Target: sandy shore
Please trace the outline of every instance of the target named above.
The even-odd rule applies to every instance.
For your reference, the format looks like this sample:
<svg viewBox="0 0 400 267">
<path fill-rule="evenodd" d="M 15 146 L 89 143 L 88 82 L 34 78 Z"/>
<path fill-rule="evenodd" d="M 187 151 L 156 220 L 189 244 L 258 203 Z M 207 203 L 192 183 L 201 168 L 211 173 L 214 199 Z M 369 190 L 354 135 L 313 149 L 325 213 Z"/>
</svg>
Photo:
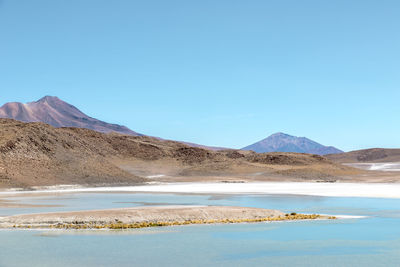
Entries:
<svg viewBox="0 0 400 267">
<path fill-rule="evenodd" d="M 389 184 L 379 183 L 372 184 L 370 183 L 316 183 L 294 182 L 252 182 L 250 183 L 181 183 L 159 184 L 139 186 L 113 187 L 98 187 L 90 188 L 76 187 L 62 188 L 58 189 L 54 187 L 51 189 L 32 191 L 22 191 L 18 192 L 12 191 L 6 191 L 0 192 L 0 196 L 5 196 L 17 194 L 24 194 L 31 193 L 35 194 L 42 193 L 58 193 L 91 192 L 115 192 L 160 193 L 181 193 L 204 194 L 283 194 L 321 196 L 338 197 L 364 197 L 387 198 L 400 198 L 400 184 L 394 183 Z"/>
<path fill-rule="evenodd" d="M 8 216 L 0 218 L 0 228 L 49 228 L 86 229 L 91 228 L 96 229 L 107 228 L 114 229 L 137 228 L 160 226 L 191 224 L 226 223 L 277 221 L 311 219 L 334 219 L 334 217 L 315 215 L 291 214 L 286 214 L 280 211 L 274 210 L 255 208 L 222 206 L 164 206 L 160 207 L 142 207 L 84 211 L 31 214 Z"/>
</svg>

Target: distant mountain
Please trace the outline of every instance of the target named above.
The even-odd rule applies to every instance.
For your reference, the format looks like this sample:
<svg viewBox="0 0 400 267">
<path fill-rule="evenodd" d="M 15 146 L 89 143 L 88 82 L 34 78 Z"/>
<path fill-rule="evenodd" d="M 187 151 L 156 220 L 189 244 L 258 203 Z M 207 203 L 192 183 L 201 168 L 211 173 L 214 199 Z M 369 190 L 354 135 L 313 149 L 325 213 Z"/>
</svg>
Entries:
<svg viewBox="0 0 400 267">
<path fill-rule="evenodd" d="M 287 152 L 306 153 L 322 155 L 342 153 L 343 151 L 331 146 L 324 146 L 316 142 L 304 137 L 297 137 L 282 133 L 275 133 L 267 138 L 248 146 L 241 149 L 244 150 L 250 150 L 254 151 L 258 153 L 273 152 Z"/>
<path fill-rule="evenodd" d="M 128 135 L 139 136 L 140 134 L 131 130 L 127 127 L 116 124 L 112 124 L 101 121 L 88 116 L 72 105 L 65 102 L 54 96 L 46 96 L 37 101 L 26 103 L 12 102 L 4 104 L 0 109 L 0 118 L 8 118 L 26 122 L 43 122 L 56 127 L 72 127 L 92 129 L 93 130 L 104 133 L 115 132 Z"/>
</svg>

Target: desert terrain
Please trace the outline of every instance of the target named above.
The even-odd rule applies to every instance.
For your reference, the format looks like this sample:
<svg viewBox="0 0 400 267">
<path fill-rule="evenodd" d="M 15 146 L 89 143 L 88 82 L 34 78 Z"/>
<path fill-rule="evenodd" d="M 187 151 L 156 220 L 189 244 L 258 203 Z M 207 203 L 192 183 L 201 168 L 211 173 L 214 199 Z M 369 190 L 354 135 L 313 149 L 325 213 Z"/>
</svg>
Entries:
<svg viewBox="0 0 400 267">
<path fill-rule="evenodd" d="M 265 153 L 261 154 L 249 151 L 231 150 L 214 151 L 186 145 L 178 142 L 143 136 L 132 136 L 113 133 L 102 133 L 87 129 L 79 128 L 56 128 L 44 123 L 26 123 L 9 119 L 0 119 L 0 188 L 31 188 L 35 186 L 44 186 L 68 184 L 91 185 L 134 185 L 149 182 L 165 182 L 210 181 L 230 182 L 255 181 L 349 181 L 355 177 L 362 178 L 365 171 L 346 166 L 317 155 L 294 153 Z"/>
</svg>

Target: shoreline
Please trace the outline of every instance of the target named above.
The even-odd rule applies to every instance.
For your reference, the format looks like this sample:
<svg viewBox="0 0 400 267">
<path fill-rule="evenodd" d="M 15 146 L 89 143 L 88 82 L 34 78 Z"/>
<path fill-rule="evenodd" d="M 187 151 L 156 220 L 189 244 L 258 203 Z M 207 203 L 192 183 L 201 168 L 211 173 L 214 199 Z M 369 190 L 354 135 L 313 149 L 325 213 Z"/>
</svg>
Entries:
<svg viewBox="0 0 400 267">
<path fill-rule="evenodd" d="M 29 194 L 75 193 L 161 193 L 184 194 L 249 194 L 256 195 L 260 194 L 271 195 L 299 195 L 329 197 L 358 197 L 381 198 L 400 198 L 400 184 L 392 183 L 320 183 L 298 182 L 249 182 L 245 183 L 172 183 L 130 186 L 85 187 L 78 185 L 64 185 L 47 187 L 43 190 L 39 189 L 30 191 L 24 190 L 10 190 L 0 191 L 0 197 L 6 197 L 14 195 Z"/>
<path fill-rule="evenodd" d="M 284 213 L 280 211 L 267 209 L 243 207 L 221 206 L 164 206 L 125 208 L 101 210 L 62 212 L 27 214 L 0 217 L 0 228 L 7 229 L 71 229 L 75 230 L 86 229 L 131 229 L 180 225 L 205 224 L 220 224 L 245 223 L 310 220 L 319 220 L 323 219 L 330 220 L 337 219 L 337 217 L 328 215 L 310 214 Z"/>
</svg>

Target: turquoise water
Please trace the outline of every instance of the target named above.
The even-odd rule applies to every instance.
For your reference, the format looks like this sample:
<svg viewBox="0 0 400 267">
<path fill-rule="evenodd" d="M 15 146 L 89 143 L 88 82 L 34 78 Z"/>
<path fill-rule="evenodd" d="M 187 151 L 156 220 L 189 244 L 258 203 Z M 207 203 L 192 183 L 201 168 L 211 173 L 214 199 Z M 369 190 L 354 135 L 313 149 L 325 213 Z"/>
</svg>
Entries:
<svg viewBox="0 0 400 267">
<path fill-rule="evenodd" d="M 327 221 L 313 221 L 248 224 L 182 226 L 120 231 L 52 231 L 6 230 L 0 231 L 0 266 L 400 266 L 400 200 L 392 199 L 316 197 L 302 196 L 250 196 L 228 196 L 153 194 L 99 194 L 75 194 L 28 198 L 13 198 L 22 202 L 41 204 L 64 205 L 60 207 L 51 207 L 20 209 L 0 209 L 0 215 L 50 211 L 86 209 L 97 209 L 149 205 L 184 204 L 226 205 L 271 208 L 292 212 L 361 215 L 368 218 Z"/>
</svg>

